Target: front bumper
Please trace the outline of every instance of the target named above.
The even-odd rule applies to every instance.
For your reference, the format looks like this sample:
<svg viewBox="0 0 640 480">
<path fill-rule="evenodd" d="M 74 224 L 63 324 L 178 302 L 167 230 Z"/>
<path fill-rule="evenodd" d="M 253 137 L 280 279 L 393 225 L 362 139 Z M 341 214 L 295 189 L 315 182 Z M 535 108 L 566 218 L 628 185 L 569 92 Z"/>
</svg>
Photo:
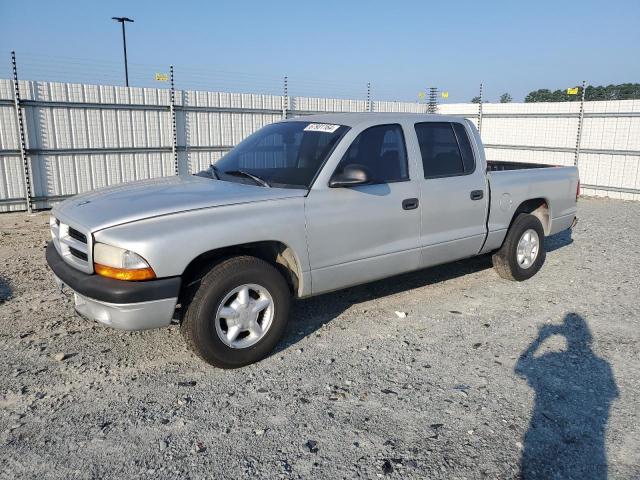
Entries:
<svg viewBox="0 0 640 480">
<path fill-rule="evenodd" d="M 169 326 L 173 317 L 181 283 L 180 277 L 176 277 L 140 282 L 122 281 L 84 273 L 68 265 L 58 253 L 51 242 L 46 251 L 47 262 L 53 271 L 56 283 L 62 290 L 67 287 L 73 291 L 75 300 L 75 308 L 81 315 L 111 327 L 126 330 L 141 330 Z"/>
</svg>

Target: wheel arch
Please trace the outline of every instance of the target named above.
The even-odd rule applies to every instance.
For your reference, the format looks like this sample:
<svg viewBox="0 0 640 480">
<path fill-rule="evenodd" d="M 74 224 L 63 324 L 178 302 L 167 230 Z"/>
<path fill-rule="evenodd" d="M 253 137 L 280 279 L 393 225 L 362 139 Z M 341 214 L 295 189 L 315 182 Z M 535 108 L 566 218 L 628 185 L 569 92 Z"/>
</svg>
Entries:
<svg viewBox="0 0 640 480">
<path fill-rule="evenodd" d="M 269 240 L 232 245 L 214 249 L 202 253 L 191 260 L 183 272 L 182 276 L 183 292 L 187 290 L 200 280 L 215 264 L 224 259 L 241 255 L 247 255 L 259 258 L 271 264 L 278 269 L 285 279 L 293 295 L 299 295 L 302 287 L 302 270 L 297 256 L 292 248 L 281 241 Z"/>
<path fill-rule="evenodd" d="M 509 225 L 509 230 L 519 214 L 524 213 L 530 214 L 536 216 L 540 221 L 543 227 L 544 233 L 545 235 L 549 235 L 551 228 L 551 214 L 550 205 L 547 199 L 540 197 L 538 198 L 534 198 L 523 201 L 515 210 Z"/>
</svg>

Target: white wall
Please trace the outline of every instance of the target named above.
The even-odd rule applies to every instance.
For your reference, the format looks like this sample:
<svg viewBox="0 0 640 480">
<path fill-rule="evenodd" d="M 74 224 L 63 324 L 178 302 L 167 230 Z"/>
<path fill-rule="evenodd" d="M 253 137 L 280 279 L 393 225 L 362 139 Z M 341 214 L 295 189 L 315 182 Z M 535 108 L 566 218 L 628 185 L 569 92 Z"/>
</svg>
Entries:
<svg viewBox="0 0 640 480">
<path fill-rule="evenodd" d="M 491 160 L 511 160 L 560 165 L 574 165 L 578 122 L 579 102 L 558 102 L 552 103 L 483 104 L 482 138 L 486 146 L 487 158 Z M 611 188 L 640 190 L 640 100 L 586 102 L 580 146 L 581 152 L 579 159 L 580 177 L 582 185 L 596 185 L 604 188 L 583 188 L 582 194 L 634 200 L 640 200 L 640 194 L 616 191 Z M 472 115 L 479 111 L 476 104 L 440 105 L 439 113 Z M 506 146 L 511 148 L 491 148 L 492 145 Z M 571 113 L 572 117 L 560 116 Z M 535 149 L 540 146 L 547 149 Z"/>
<path fill-rule="evenodd" d="M 169 91 L 162 89 L 20 81 L 21 99 L 27 101 L 24 110 L 28 148 L 34 150 L 29 157 L 32 180 L 32 196 L 41 199 L 34 203 L 37 208 L 48 208 L 55 199 L 112 184 L 174 174 L 175 166 L 171 149 L 173 141 Z M 282 118 L 283 100 L 281 96 L 185 91 L 176 93 L 179 170 L 195 172 L 216 161 L 226 150 L 257 129 Z M 483 104 L 482 135 L 489 160 L 509 160 L 568 165 L 574 162 L 579 107 L 577 103 Z M 600 188 L 585 188 L 583 193 L 639 200 L 640 193 L 616 191 L 611 189 L 640 189 L 640 101 L 586 102 L 579 162 L 582 185 L 598 185 Z M 8 80 L 0 80 L 0 211 L 25 209 L 24 195 L 23 166 L 19 153 L 18 132 L 13 99 L 13 83 Z M 366 111 L 366 101 L 322 98 L 292 97 L 287 100 L 291 113 Z M 373 102 L 373 111 L 398 112 L 426 112 L 425 104 L 394 102 Z M 465 116 L 477 123 L 478 104 L 445 104 L 439 106 L 439 113 Z M 625 154 L 610 153 L 612 149 Z"/>
</svg>

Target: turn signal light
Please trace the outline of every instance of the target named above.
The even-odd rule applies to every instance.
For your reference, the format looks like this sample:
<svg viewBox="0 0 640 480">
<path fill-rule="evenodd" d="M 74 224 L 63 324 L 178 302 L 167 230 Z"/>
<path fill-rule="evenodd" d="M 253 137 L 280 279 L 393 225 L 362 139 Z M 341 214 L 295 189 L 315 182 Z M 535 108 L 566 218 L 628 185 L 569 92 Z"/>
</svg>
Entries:
<svg viewBox="0 0 640 480">
<path fill-rule="evenodd" d="M 152 268 L 128 269 L 119 268 L 107 266 L 96 263 L 94 263 L 94 269 L 97 274 L 109 278 L 128 281 L 139 281 L 150 280 L 156 278 L 155 273 Z"/>
</svg>

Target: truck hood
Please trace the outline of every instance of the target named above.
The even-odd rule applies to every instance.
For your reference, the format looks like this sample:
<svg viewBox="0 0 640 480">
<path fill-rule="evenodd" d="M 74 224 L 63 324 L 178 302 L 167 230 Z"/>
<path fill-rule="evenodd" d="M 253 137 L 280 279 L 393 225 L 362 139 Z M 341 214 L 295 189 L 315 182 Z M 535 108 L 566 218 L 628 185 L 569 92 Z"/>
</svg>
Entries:
<svg viewBox="0 0 640 480">
<path fill-rule="evenodd" d="M 140 181 L 105 188 L 75 196 L 54 206 L 51 214 L 66 222 L 84 227 L 93 232 L 117 225 L 158 216 L 198 209 L 253 202 L 305 196 L 307 191 L 300 189 L 271 188 L 218 180 L 189 175 L 176 176 Z"/>
</svg>

